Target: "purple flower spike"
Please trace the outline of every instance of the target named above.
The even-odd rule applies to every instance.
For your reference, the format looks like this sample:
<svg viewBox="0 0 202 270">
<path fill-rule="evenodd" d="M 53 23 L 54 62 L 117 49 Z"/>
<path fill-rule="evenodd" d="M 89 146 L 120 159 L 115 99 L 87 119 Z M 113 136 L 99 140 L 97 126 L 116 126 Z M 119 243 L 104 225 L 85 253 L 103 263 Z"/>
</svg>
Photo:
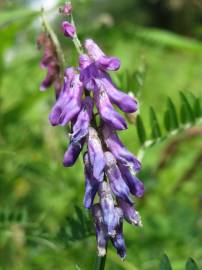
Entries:
<svg viewBox="0 0 202 270">
<path fill-rule="evenodd" d="M 115 210 L 113 198 L 111 192 L 109 185 L 105 182 L 104 181 L 100 184 L 98 192 L 100 199 L 100 203 L 103 215 L 104 223 L 106 226 L 108 235 L 114 237 L 116 232 L 115 229 L 117 225 L 118 221 L 117 216 Z"/>
<path fill-rule="evenodd" d="M 100 205 L 98 204 L 96 204 L 92 206 L 92 213 L 96 229 L 96 236 L 97 242 L 98 256 L 105 256 L 106 254 L 106 247 L 108 240 L 108 238 L 103 221 L 102 211 Z"/>
<path fill-rule="evenodd" d="M 75 144 L 71 142 L 70 143 L 67 150 L 64 155 L 63 165 L 66 167 L 69 167 L 73 165 L 76 161 L 82 149 L 83 145 L 85 141 L 85 139 L 84 139 L 79 142 Z"/>
<path fill-rule="evenodd" d="M 138 102 L 132 97 L 123 92 L 118 90 L 113 83 L 109 75 L 103 72 L 102 75 L 102 81 L 105 86 L 106 91 L 108 96 L 109 96 L 110 101 L 115 104 L 123 111 L 127 113 L 132 113 L 138 110 Z"/>
<path fill-rule="evenodd" d="M 92 171 L 92 167 L 91 167 L 88 155 L 88 153 L 85 153 L 84 156 L 84 163 L 85 169 L 84 167 L 85 179 L 85 189 L 84 204 L 85 208 L 91 208 L 92 204 L 93 204 L 94 198 L 97 192 L 99 185 L 100 182 L 96 180 L 93 176 Z"/>
<path fill-rule="evenodd" d="M 84 101 L 83 100 L 82 108 L 73 127 L 73 132 L 71 136 L 71 140 L 75 143 L 79 141 L 83 138 L 88 134 L 89 125 L 92 117 L 93 107 L 93 99 L 92 101 L 91 97 L 86 97 Z"/>
<path fill-rule="evenodd" d="M 116 249 L 117 250 L 117 254 L 121 257 L 122 260 L 124 260 L 126 256 L 126 249 L 125 242 L 123 236 L 123 226 L 122 221 L 117 227 L 117 232 L 115 237 L 111 239 L 113 245 Z"/>
<path fill-rule="evenodd" d="M 104 154 L 103 152 L 101 143 L 97 133 L 95 129 L 91 127 L 89 128 L 88 143 L 88 152 L 91 165 L 93 169 L 93 174 L 94 178 L 98 180 L 98 181 L 102 181 L 104 172 L 105 163 Z"/>
<path fill-rule="evenodd" d="M 130 204 L 123 200 L 119 199 L 118 200 L 118 204 L 122 210 L 123 212 L 124 217 L 127 222 L 136 226 L 140 226 L 141 227 L 142 225 L 141 218 L 139 214 L 134 208 L 134 206 Z"/>
<path fill-rule="evenodd" d="M 113 155 L 109 152 L 105 152 L 106 171 L 107 176 L 109 180 L 110 186 L 112 190 L 116 197 L 120 198 L 130 203 L 134 203 L 133 202 L 130 197 L 130 191 L 127 185 L 123 179 L 120 171 L 116 163 L 116 160 Z"/>
<path fill-rule="evenodd" d="M 79 75 L 75 74 L 71 81 L 71 82 L 67 79 L 66 78 L 65 83 L 63 89 L 63 90 L 60 94 L 49 116 L 50 123 L 54 126 L 56 125 L 60 125 L 64 126 L 65 125 L 75 117 L 79 112 L 81 108 L 81 100 L 83 92 L 83 86 L 79 80 Z"/>
<path fill-rule="evenodd" d="M 96 105 L 103 120 L 105 122 L 111 127 L 116 130 L 123 130 L 127 128 L 127 125 L 124 119 L 119 113 L 115 111 L 111 103 L 105 90 L 101 81 L 99 83 L 97 80 L 97 88 L 94 92 L 94 97 L 96 104 Z"/>
<path fill-rule="evenodd" d="M 138 159 L 130 152 L 127 149 L 122 143 L 115 132 L 107 125 L 104 125 L 103 132 L 104 139 L 107 146 L 114 156 L 119 163 L 131 168 L 131 169 L 135 171 L 139 171 L 141 167 L 141 165 Z"/>
<path fill-rule="evenodd" d="M 76 31 L 74 26 L 70 23 L 67 21 L 63 21 L 65 22 L 62 22 L 61 28 L 63 33 L 64 33 L 65 36 L 70 38 L 73 39 L 75 35 L 75 31 Z"/>
<path fill-rule="evenodd" d="M 144 185 L 136 176 L 132 175 L 132 174 L 128 168 L 128 167 L 125 166 L 120 164 L 119 167 L 120 170 L 122 174 L 123 178 L 126 182 L 129 187 L 130 191 L 134 196 L 138 197 L 142 197 L 144 194 Z"/>
</svg>

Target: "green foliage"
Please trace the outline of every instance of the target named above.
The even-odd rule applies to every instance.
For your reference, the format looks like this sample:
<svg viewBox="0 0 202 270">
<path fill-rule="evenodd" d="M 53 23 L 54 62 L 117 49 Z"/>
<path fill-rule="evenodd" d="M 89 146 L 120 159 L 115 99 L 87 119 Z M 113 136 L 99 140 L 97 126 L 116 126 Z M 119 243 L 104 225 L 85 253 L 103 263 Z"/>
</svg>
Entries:
<svg viewBox="0 0 202 270">
<path fill-rule="evenodd" d="M 175 33 L 160 29 L 149 28 L 136 27 L 134 33 L 135 37 L 139 39 L 144 42 L 147 42 L 151 44 L 155 44 L 159 46 L 162 46 L 175 49 L 188 51 L 196 53 L 198 52 L 202 52 L 202 43 L 193 39 L 181 36 Z"/>
<path fill-rule="evenodd" d="M 84 239 L 94 234 L 95 233 L 93 228 L 92 219 L 90 218 L 89 211 L 87 211 L 76 206 L 75 209 L 76 214 L 75 217 L 72 217 L 68 216 L 65 223 L 60 229 L 57 238 L 61 241 L 66 245 L 71 244 L 68 242 L 72 242 Z"/>
<path fill-rule="evenodd" d="M 169 259 L 167 255 L 165 254 L 164 254 L 161 259 L 160 264 L 160 270 L 172 270 L 171 264 Z M 186 263 L 185 270 L 198 270 L 198 267 L 195 261 L 193 260 L 195 259 L 189 258 L 188 259 Z"/>
<path fill-rule="evenodd" d="M 139 115 L 136 122 L 137 128 L 137 132 L 140 142 L 143 147 L 147 147 L 154 144 L 159 141 L 162 140 L 182 131 L 187 128 L 200 123 L 202 119 L 202 111 L 200 103 L 200 98 L 196 97 L 192 94 L 194 101 L 192 105 L 184 93 L 180 92 L 180 99 L 181 103 L 180 108 L 180 115 L 177 114 L 177 109 L 170 97 L 167 101 L 167 108 L 163 116 L 165 131 L 161 133 L 161 125 L 158 120 L 155 111 L 151 106 L 149 115 L 150 119 L 151 135 L 146 134 L 144 122 Z M 147 140 L 144 139 L 147 137 Z"/>
<path fill-rule="evenodd" d="M 0 226 L 1 228 L 11 226 L 9 225 L 16 224 L 22 224 L 22 225 L 27 223 L 27 212 L 25 209 L 21 211 L 3 210 L 1 210 L 0 213 Z"/>
<path fill-rule="evenodd" d="M 195 261 L 193 260 L 195 259 L 189 258 L 186 263 L 186 269 L 184 270 L 198 270 L 199 269 Z"/>
<path fill-rule="evenodd" d="M 172 270 L 172 268 L 168 257 L 165 253 L 161 259 L 160 264 L 160 270 Z"/>
</svg>

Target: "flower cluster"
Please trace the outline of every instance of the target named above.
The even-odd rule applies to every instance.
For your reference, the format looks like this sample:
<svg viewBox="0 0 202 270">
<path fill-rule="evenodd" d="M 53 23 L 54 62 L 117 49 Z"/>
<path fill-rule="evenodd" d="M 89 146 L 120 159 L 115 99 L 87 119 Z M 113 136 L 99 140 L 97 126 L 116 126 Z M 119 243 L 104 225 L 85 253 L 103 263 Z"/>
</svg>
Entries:
<svg viewBox="0 0 202 270">
<path fill-rule="evenodd" d="M 74 164 L 83 149 L 84 153 L 83 157 L 85 178 L 85 185 L 84 206 L 92 211 L 96 232 L 98 252 L 99 256 L 104 256 L 106 253 L 106 246 L 109 239 L 116 249 L 121 258 L 125 258 L 126 250 L 123 235 L 123 219 L 136 226 L 141 226 L 141 220 L 139 214 L 135 209 L 133 200 L 131 196 L 141 197 L 144 192 L 144 185 L 134 174 L 140 170 L 141 165 L 137 158 L 124 146 L 117 135 L 117 131 L 124 130 L 128 127 L 124 118 L 114 108 L 113 104 L 126 113 L 131 113 L 136 111 L 138 107 L 138 103 L 134 98 L 119 90 L 112 81 L 108 71 L 115 71 L 119 69 L 120 65 L 120 61 L 115 57 L 106 56 L 103 52 L 93 40 L 87 39 L 83 46 L 85 52 L 79 56 L 79 67 L 69 67 L 65 70 L 64 77 L 64 82 L 59 95 L 50 113 L 49 118 L 50 122 L 53 126 L 60 125 L 65 126 L 71 124 L 71 129 L 69 145 L 64 155 L 64 166 L 68 167 Z M 63 33 L 73 39 L 72 32 L 67 32 L 67 23 L 62 23 Z M 71 25 L 73 31 L 75 34 L 75 27 Z"/>
</svg>

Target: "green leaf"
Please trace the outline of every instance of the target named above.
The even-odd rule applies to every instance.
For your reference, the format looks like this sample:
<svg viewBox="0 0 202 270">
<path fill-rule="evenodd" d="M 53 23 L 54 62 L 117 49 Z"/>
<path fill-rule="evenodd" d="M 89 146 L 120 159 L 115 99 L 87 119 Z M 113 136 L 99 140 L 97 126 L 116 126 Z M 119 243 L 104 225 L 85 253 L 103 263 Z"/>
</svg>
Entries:
<svg viewBox="0 0 202 270">
<path fill-rule="evenodd" d="M 27 17 L 34 17 L 38 15 L 39 13 L 39 11 L 35 11 L 23 9 L 15 10 L 16 9 L 9 11 L 0 12 L 0 29 L 8 26 L 18 20 L 21 20 Z"/>
<path fill-rule="evenodd" d="M 151 44 L 157 44 L 157 45 L 180 50 L 185 50 L 191 52 L 202 52 L 202 44 L 201 42 L 191 38 L 184 37 L 178 34 L 169 31 L 157 29 L 157 28 L 136 27 L 135 30 L 133 28 L 132 30 L 135 36 L 139 39 Z"/>
<path fill-rule="evenodd" d="M 172 270 L 171 264 L 167 255 L 165 254 L 164 254 L 161 259 L 160 264 L 160 270 Z"/>
<path fill-rule="evenodd" d="M 193 108 L 195 116 L 197 117 L 195 118 L 200 118 L 202 115 L 202 111 L 200 101 L 201 100 L 197 97 L 195 97 Z"/>
<path fill-rule="evenodd" d="M 141 145 L 142 143 L 143 145 L 146 140 L 146 133 L 144 125 L 142 120 L 140 116 L 141 115 L 138 115 L 136 120 L 137 132 Z"/>
<path fill-rule="evenodd" d="M 57 235 L 57 239 L 67 245 L 72 241 L 81 240 L 88 237 L 95 234 L 94 233 L 93 223 L 90 217 L 89 212 L 76 206 L 75 209 L 75 216 L 71 217 L 67 217 L 64 225 L 61 226 Z"/>
<path fill-rule="evenodd" d="M 186 261 L 186 266 L 185 270 L 198 270 L 199 269 L 196 263 L 193 258 L 188 258 L 187 263 Z"/>
<path fill-rule="evenodd" d="M 195 118 L 194 113 L 190 104 L 187 98 L 184 94 L 185 93 L 180 92 L 181 104 L 181 108 L 180 112 L 181 116 L 181 120 L 183 124 L 189 123 L 193 123 L 195 122 Z"/>
<path fill-rule="evenodd" d="M 157 119 L 156 114 L 153 108 L 154 107 L 150 107 L 150 122 L 151 126 L 152 136 L 153 139 L 157 139 L 161 137 L 161 132 L 159 124 Z"/>
<path fill-rule="evenodd" d="M 174 104 L 170 98 L 168 98 L 167 103 L 167 109 L 164 116 L 164 120 L 165 126 L 167 131 L 171 131 L 176 129 L 180 126 L 179 125 L 176 109 Z"/>
</svg>

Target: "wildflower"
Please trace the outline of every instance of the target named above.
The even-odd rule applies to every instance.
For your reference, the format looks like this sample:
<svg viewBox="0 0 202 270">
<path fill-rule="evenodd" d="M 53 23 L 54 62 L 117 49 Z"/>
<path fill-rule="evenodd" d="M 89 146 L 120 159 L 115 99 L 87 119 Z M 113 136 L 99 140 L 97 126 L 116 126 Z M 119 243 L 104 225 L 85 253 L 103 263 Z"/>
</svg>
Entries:
<svg viewBox="0 0 202 270">
<path fill-rule="evenodd" d="M 82 103 L 81 111 L 79 113 L 76 121 L 74 125 L 73 126 L 73 132 L 71 135 L 71 140 L 75 143 L 79 141 L 83 138 L 88 134 L 89 127 L 92 116 L 93 108 L 93 101 L 90 96 L 89 98 L 88 95 Z"/>
<path fill-rule="evenodd" d="M 68 124 L 79 112 L 81 108 L 82 102 L 83 86 L 81 82 L 79 80 L 79 75 L 75 73 L 70 78 L 66 77 L 64 81 L 64 85 L 62 90 L 49 116 L 50 123 L 54 126 L 57 125 L 61 125 L 63 126 Z"/>
<path fill-rule="evenodd" d="M 132 224 L 136 226 L 142 226 L 142 224 L 141 219 L 139 214 L 134 208 L 134 206 L 125 201 L 121 199 L 118 199 L 118 204 L 121 209 L 122 209 L 124 217 L 128 222 L 128 223 Z"/>
<path fill-rule="evenodd" d="M 97 132 L 94 128 L 90 127 L 89 129 L 88 142 L 87 141 L 88 147 L 89 158 L 93 171 L 93 176 L 97 179 L 103 179 L 105 163 L 104 153 L 103 152 L 101 142 L 98 136 Z"/>
<path fill-rule="evenodd" d="M 71 38 L 71 39 L 74 38 L 75 32 L 76 31 L 74 26 L 70 23 L 67 21 L 63 21 L 65 22 L 62 22 L 61 28 L 63 33 L 64 33 L 65 36 Z"/>
<path fill-rule="evenodd" d="M 109 125 L 104 125 L 103 130 L 103 134 L 105 142 L 107 146 L 114 156 L 119 163 L 126 166 L 126 167 L 130 167 L 131 169 L 135 171 L 139 171 L 141 167 L 141 165 L 137 158 L 130 152 L 127 149 L 122 143 L 118 137 L 114 130 L 111 129 Z"/>
<path fill-rule="evenodd" d="M 107 235 L 105 226 L 103 220 L 102 212 L 101 207 L 99 204 L 94 204 L 92 207 L 92 214 L 94 221 L 94 222 L 96 229 L 97 246 L 98 252 L 98 256 L 105 256 L 106 254 L 106 248 L 109 237 Z"/>
<path fill-rule="evenodd" d="M 83 202 L 85 208 L 91 209 L 96 231 L 97 247 L 99 256 L 105 256 L 107 243 L 110 239 L 119 256 L 124 259 L 126 255 L 126 249 L 123 234 L 123 219 L 132 224 L 137 226 L 141 226 L 141 219 L 138 212 L 135 209 L 131 194 L 137 197 L 143 196 L 144 190 L 144 184 L 133 174 L 141 169 L 141 165 L 137 158 L 126 148 L 120 140 L 116 132 L 118 130 L 123 130 L 127 128 L 126 122 L 122 115 L 117 112 L 113 106 L 113 103 L 126 113 L 134 113 L 138 108 L 138 104 L 134 97 L 129 96 L 118 89 L 113 83 L 108 71 L 117 71 L 120 67 L 120 62 L 118 58 L 105 55 L 104 53 L 92 39 L 87 39 L 84 43 L 85 52 L 79 58 L 79 67 L 75 68 L 71 67 L 67 68 L 64 73 L 64 83 L 49 116 L 50 123 L 54 126 L 59 125 L 65 126 L 71 123 L 70 141 L 64 156 L 63 164 L 67 167 L 71 166 L 75 163 L 86 143 L 87 151 L 83 157 L 85 180 L 85 193 Z M 55 76 L 54 65 L 49 63 L 49 51 L 48 49 L 41 64 L 48 68 L 49 75 L 44 84 L 46 86 L 52 83 L 52 75 Z M 66 21 L 62 23 L 62 30 L 65 36 L 74 38 L 76 34 L 76 28 Z M 67 3 L 61 10 L 64 15 L 70 15 L 72 9 L 71 5 Z M 98 194 L 98 203 L 94 203 L 96 194 Z M 94 113 L 94 107 L 97 111 L 96 117 Z M 97 118 L 99 115 L 99 122 Z"/>
<path fill-rule="evenodd" d="M 127 185 L 123 179 L 120 171 L 117 165 L 116 159 L 114 157 L 110 152 L 105 152 L 106 170 L 107 177 L 108 177 L 112 192 L 113 192 L 116 197 L 121 198 L 125 201 L 132 203 L 132 201 L 130 197 L 130 191 Z"/>
<path fill-rule="evenodd" d="M 116 233 L 115 229 L 117 225 L 118 221 L 117 216 L 115 210 L 114 201 L 111 192 L 110 188 L 107 182 L 106 183 L 105 181 L 100 184 L 98 193 L 99 193 L 101 209 L 102 209 L 103 219 L 104 224 L 106 225 L 106 231 L 107 229 L 108 236 L 112 236 L 114 237 Z"/>
<path fill-rule="evenodd" d="M 91 208 L 91 207 L 93 204 L 94 198 L 98 190 L 98 189 L 100 182 L 99 180 L 95 179 L 92 172 L 92 168 L 90 163 L 88 153 L 85 153 L 84 156 L 83 161 L 84 159 L 84 164 L 85 182 L 85 189 L 84 204 L 85 208 Z"/>
<path fill-rule="evenodd" d="M 124 260 L 126 256 L 126 248 L 124 239 L 123 234 L 123 225 L 122 220 L 118 225 L 116 230 L 116 234 L 114 238 L 111 238 L 112 243 L 115 248 L 116 248 L 117 252 L 117 254 L 122 258 L 120 259 Z"/>
</svg>

